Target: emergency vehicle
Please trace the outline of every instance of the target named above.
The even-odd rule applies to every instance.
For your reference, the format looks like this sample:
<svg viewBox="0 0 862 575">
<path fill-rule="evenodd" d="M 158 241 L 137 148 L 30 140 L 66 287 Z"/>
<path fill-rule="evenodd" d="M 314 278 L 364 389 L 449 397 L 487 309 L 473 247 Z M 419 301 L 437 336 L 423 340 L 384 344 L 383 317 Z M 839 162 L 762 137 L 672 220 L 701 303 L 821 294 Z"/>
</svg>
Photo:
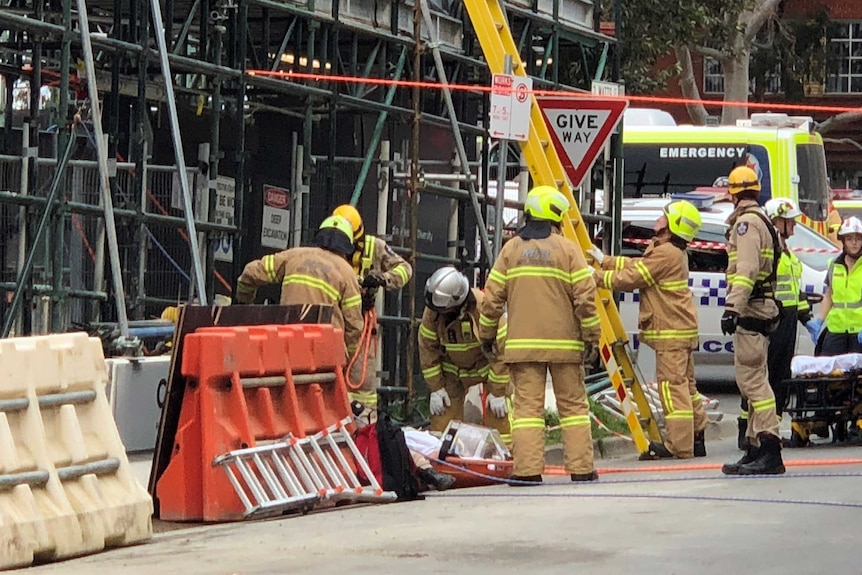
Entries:
<svg viewBox="0 0 862 575">
<path fill-rule="evenodd" d="M 690 284 L 697 309 L 699 326 L 699 344 L 695 354 L 696 378 L 701 379 L 727 380 L 728 366 L 732 369 L 733 361 L 732 337 L 723 335 L 720 329 L 720 320 L 724 310 L 726 287 L 724 271 L 727 265 L 726 244 L 727 218 L 733 210 L 732 201 L 718 200 L 700 209 L 703 222 L 702 228 L 689 248 Z M 829 263 L 841 251 L 824 237 L 801 225 L 797 225 L 794 235 L 787 241 L 803 264 L 802 290 L 808 293 L 823 294 L 825 290 L 825 278 Z M 623 201 L 622 220 L 623 255 L 640 256 L 654 234 L 653 228 L 669 198 L 655 199 L 627 199 Z M 654 354 L 650 348 L 639 345 L 637 324 L 639 295 L 637 291 L 620 294 L 620 314 L 643 373 L 649 380 L 654 372 Z M 813 345 L 807 331 L 798 326 L 796 354 L 813 354 Z"/>
<path fill-rule="evenodd" d="M 813 131 L 813 118 L 792 116 L 785 114 L 753 114 L 749 120 L 739 120 L 736 126 L 706 126 L 676 125 L 666 112 L 657 121 L 652 118 L 660 111 L 629 109 L 626 113 L 623 134 L 625 168 L 624 198 L 640 198 L 688 192 L 697 188 L 723 187 L 725 178 L 735 166 L 744 165 L 751 167 L 760 177 L 762 189 L 759 201 L 761 205 L 774 196 L 791 198 L 803 213 L 802 222 L 824 235 L 829 199 L 827 172 L 822 137 Z"/>
</svg>

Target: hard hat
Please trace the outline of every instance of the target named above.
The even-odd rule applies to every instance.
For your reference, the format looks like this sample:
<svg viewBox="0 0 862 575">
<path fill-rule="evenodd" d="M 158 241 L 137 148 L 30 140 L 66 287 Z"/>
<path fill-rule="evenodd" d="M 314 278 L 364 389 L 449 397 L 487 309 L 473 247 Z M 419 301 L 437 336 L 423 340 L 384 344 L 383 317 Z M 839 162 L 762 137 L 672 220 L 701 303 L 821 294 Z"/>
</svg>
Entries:
<svg viewBox="0 0 862 575">
<path fill-rule="evenodd" d="M 862 222 L 859 218 L 852 216 L 843 221 L 837 233 L 838 237 L 854 234 L 862 234 Z"/>
<path fill-rule="evenodd" d="M 360 239 L 364 234 L 364 227 L 361 215 L 355 207 L 349 204 L 343 204 L 334 209 L 332 215 L 335 216 L 340 216 L 347 220 L 350 224 L 352 229 L 352 237 L 354 241 Z"/>
<path fill-rule="evenodd" d="M 335 229 L 346 235 L 352 243 L 353 241 L 353 230 L 351 224 L 345 217 L 334 215 L 325 219 L 319 226 L 319 230 L 331 229 Z"/>
<path fill-rule="evenodd" d="M 525 204 L 524 211 L 534 219 L 539 220 L 549 221 L 557 223 L 561 222 L 565 213 L 569 210 L 571 206 L 565 195 L 553 186 L 545 185 L 541 185 L 536 187 L 529 191 Z"/>
<path fill-rule="evenodd" d="M 668 227 L 671 233 L 687 242 L 691 242 L 697 234 L 702 225 L 702 219 L 700 213 L 692 203 L 683 200 L 669 202 L 663 209 L 668 221 Z"/>
<path fill-rule="evenodd" d="M 164 308 L 159 318 L 163 320 L 168 320 L 174 323 L 177 323 L 179 315 L 179 311 L 177 306 L 169 306 Z"/>
<path fill-rule="evenodd" d="M 767 216 L 771 219 L 779 218 L 790 219 L 794 219 L 802 215 L 802 213 L 796 206 L 792 200 L 784 198 L 774 198 L 767 201 L 764 206 Z"/>
<path fill-rule="evenodd" d="M 728 185 L 730 194 L 736 194 L 746 190 L 761 191 L 761 184 L 755 171 L 747 166 L 738 166 L 731 171 L 728 177 Z"/>
<path fill-rule="evenodd" d="M 425 286 L 425 297 L 426 305 L 436 311 L 442 311 L 460 307 L 466 300 L 470 290 L 469 282 L 466 276 L 450 265 L 436 270 L 428 279 Z"/>
</svg>

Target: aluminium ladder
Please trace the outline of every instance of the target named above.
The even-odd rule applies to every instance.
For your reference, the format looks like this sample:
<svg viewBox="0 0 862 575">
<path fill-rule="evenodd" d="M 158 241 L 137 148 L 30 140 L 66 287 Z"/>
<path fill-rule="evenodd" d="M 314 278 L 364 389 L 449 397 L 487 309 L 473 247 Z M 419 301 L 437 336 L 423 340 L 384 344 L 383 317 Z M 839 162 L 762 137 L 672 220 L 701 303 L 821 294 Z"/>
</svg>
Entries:
<svg viewBox="0 0 862 575">
<path fill-rule="evenodd" d="M 643 377 L 629 355 L 627 335 L 610 291 L 600 288 L 597 308 L 601 323 L 600 355 L 619 399 L 633 438 L 640 453 L 648 451 L 649 440 L 662 441 L 657 412 L 653 412 L 644 390 Z M 577 244 L 584 254 L 592 244 L 558 154 L 551 141 L 550 135 L 534 95 L 531 95 L 531 119 L 529 140 L 519 143 L 535 185 L 551 185 L 561 189 L 573 207 L 564 221 L 563 234 Z M 511 56 L 513 75 L 526 76 L 526 72 L 510 29 L 506 15 L 499 0 L 463 0 L 491 73 L 504 73 L 505 56 Z M 638 407 L 640 419 L 633 406 L 632 398 Z M 645 420 L 646 434 L 639 419 Z"/>
</svg>

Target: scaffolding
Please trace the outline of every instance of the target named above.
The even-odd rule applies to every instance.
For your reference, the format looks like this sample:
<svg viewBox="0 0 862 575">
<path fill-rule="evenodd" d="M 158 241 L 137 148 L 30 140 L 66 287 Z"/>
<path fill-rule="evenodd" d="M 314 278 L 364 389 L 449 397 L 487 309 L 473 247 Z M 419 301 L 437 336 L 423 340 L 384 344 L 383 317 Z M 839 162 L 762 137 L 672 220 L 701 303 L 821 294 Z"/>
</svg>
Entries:
<svg viewBox="0 0 862 575">
<path fill-rule="evenodd" d="M 425 13 L 412 1 L 330 0 L 161 0 L 163 32 L 154 26 L 149 0 L 92 0 L 88 5 L 94 71 L 108 143 L 108 169 L 117 229 L 126 306 L 131 322 L 157 317 L 164 306 L 186 301 L 194 294 L 194 258 L 201 258 L 207 301 L 228 296 L 245 263 L 270 251 L 259 239 L 264 184 L 287 190 L 290 198 L 289 245 L 302 245 L 333 206 L 348 202 L 358 205 L 368 224 L 411 261 L 416 271 L 413 286 L 421 286 L 435 267 L 449 262 L 480 274 L 489 258 L 482 235 L 504 233 L 484 224 L 494 221 L 497 155 L 505 155 L 506 177 L 523 200 L 528 177 L 516 146 L 496 150 L 486 134 L 488 90 L 461 88 L 490 86 L 490 73 L 462 2 L 431 0 Z M 27 304 L 16 319 L 15 334 L 64 331 L 73 325 L 117 321 L 113 283 L 106 271 L 104 204 L 99 198 L 98 160 L 78 11 L 73 0 L 0 0 L 0 100 L 3 106 L 0 145 L 0 230 L 3 234 L 0 295 L 25 291 Z M 591 81 L 604 79 L 612 39 L 599 33 L 600 0 L 512 0 L 502 3 L 534 89 L 589 91 Z M 402 350 L 416 314 L 417 289 L 387 295 L 381 320 L 385 345 L 382 379 L 392 385 L 410 378 Z M 163 79 L 156 35 L 163 33 L 186 155 L 196 159 L 182 168 L 196 197 L 191 216 L 178 199 L 179 178 L 167 115 L 168 90 Z M 50 185 L 75 121 L 80 127 L 54 198 L 49 197 Z M 193 258 L 185 223 L 192 216 L 202 249 Z M 16 283 L 29 253 L 34 266 L 25 285 Z M 34 244 L 36 225 L 47 211 L 44 240 Z M 506 199 L 506 211 L 519 209 L 518 196 Z M 230 248 L 219 257 L 211 246 L 222 241 Z M 446 81 L 451 91 L 421 87 Z M 224 198 L 233 202 L 233 212 L 224 217 Z M 463 140 L 463 153 L 456 153 L 456 132 Z M 233 192 L 218 191 L 224 179 Z"/>
</svg>

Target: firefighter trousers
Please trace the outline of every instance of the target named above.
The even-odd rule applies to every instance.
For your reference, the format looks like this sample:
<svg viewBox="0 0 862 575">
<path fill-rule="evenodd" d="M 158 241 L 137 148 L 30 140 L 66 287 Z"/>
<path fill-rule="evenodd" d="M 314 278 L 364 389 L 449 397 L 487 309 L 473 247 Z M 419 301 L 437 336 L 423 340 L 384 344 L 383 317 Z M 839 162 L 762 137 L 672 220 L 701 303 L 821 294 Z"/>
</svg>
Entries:
<svg viewBox="0 0 862 575">
<path fill-rule="evenodd" d="M 358 386 L 361 381 L 362 386 L 355 390 L 351 389 L 349 393 L 350 399 L 360 402 L 368 409 L 375 409 L 377 405 L 377 389 L 380 383 L 377 373 L 377 356 L 379 345 L 376 326 L 370 339 L 362 341 L 357 351 L 357 357 L 348 373 L 349 380 L 353 387 Z"/>
<path fill-rule="evenodd" d="M 697 390 L 694 375 L 693 351 L 689 348 L 656 350 L 656 379 L 658 383 L 661 402 L 665 417 L 666 436 L 664 443 L 668 450 L 678 458 L 685 459 L 694 457 L 694 435 L 706 428 L 706 416 L 701 397 Z"/>
<path fill-rule="evenodd" d="M 430 431 L 443 432 L 451 420 L 464 421 L 464 409 L 467 390 L 474 385 L 482 383 L 481 381 L 471 380 L 464 381 L 452 373 L 443 372 L 443 385 L 447 392 L 451 403 L 441 415 L 430 415 L 431 424 Z M 483 405 L 483 425 L 490 428 L 497 429 L 504 441 L 509 435 L 509 416 L 497 417 Z"/>
<path fill-rule="evenodd" d="M 593 449 L 589 410 L 584 379 L 583 365 L 579 363 L 529 363 L 509 363 L 511 381 L 514 386 L 514 409 L 512 429 L 514 468 L 513 475 L 523 477 L 541 475 L 544 468 L 545 438 L 544 434 L 545 428 L 544 411 L 547 374 L 550 370 L 559 415 L 564 454 L 564 464 L 567 473 L 586 474 L 594 472 Z"/>
<path fill-rule="evenodd" d="M 768 337 L 760 333 L 737 327 L 733 337 L 734 351 L 734 365 L 737 384 L 741 394 L 748 402 L 749 414 L 746 435 L 753 446 L 759 446 L 758 435 L 764 433 L 779 437 L 779 421 L 777 416 L 775 395 L 769 383 L 767 372 Z"/>
</svg>

